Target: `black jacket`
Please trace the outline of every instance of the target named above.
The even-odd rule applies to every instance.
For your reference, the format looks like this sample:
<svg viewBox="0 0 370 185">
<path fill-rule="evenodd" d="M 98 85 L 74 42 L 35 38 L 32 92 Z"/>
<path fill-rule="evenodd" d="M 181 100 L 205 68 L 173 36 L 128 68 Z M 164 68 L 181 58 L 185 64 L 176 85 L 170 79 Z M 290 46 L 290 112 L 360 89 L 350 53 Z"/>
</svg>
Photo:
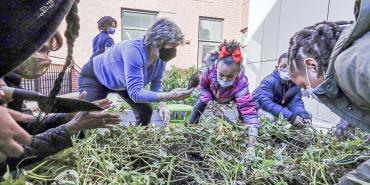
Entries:
<svg viewBox="0 0 370 185">
<path fill-rule="evenodd" d="M 17 166 L 20 168 L 40 161 L 47 157 L 56 153 L 72 146 L 72 141 L 70 135 L 67 131 L 65 124 L 69 121 L 66 114 L 52 114 L 47 116 L 43 122 L 38 121 L 36 118 L 31 121 L 19 123 L 23 128 L 33 136 L 31 145 L 25 147 L 24 145 L 25 151 L 20 157 L 14 158 L 8 158 L 5 162 L 0 164 L 0 175 L 3 175 L 6 171 L 8 165 L 11 170 L 15 170 Z"/>
</svg>

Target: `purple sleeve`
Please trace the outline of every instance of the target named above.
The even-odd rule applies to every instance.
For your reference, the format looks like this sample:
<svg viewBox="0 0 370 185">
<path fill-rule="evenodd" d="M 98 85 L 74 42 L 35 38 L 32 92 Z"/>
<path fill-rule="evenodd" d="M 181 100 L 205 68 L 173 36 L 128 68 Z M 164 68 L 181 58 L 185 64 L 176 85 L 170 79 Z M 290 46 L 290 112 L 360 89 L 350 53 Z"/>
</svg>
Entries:
<svg viewBox="0 0 370 185">
<path fill-rule="evenodd" d="M 149 91 L 144 89 L 144 77 L 143 68 L 146 67 L 144 61 L 146 57 L 145 53 L 140 52 L 140 49 L 135 46 L 128 47 L 122 48 L 122 55 L 124 63 L 125 76 L 127 88 L 128 93 L 130 98 L 136 103 L 157 102 L 157 92 Z"/>
<path fill-rule="evenodd" d="M 156 73 L 157 75 L 151 82 L 150 87 L 151 91 L 158 92 L 163 92 L 163 80 L 165 71 L 165 67 L 166 67 L 165 63 L 163 61 L 163 65 L 161 65 Z"/>
<path fill-rule="evenodd" d="M 203 103 L 206 103 L 213 100 L 214 98 L 214 97 L 210 89 L 210 85 L 209 72 L 203 74 L 202 75 L 200 79 L 199 89 L 200 91 L 200 98 Z"/>
<path fill-rule="evenodd" d="M 105 47 L 110 47 L 114 45 L 114 41 L 110 36 L 105 42 Z"/>
<path fill-rule="evenodd" d="M 305 119 L 306 119 L 310 118 L 310 114 L 306 111 L 303 100 L 302 99 L 302 93 L 300 92 L 299 91 L 289 103 L 288 106 L 289 110 L 293 113 L 295 113 Z"/>
<path fill-rule="evenodd" d="M 242 90 L 238 92 L 235 99 L 239 113 L 240 113 L 242 118 L 243 118 L 244 123 L 251 125 L 258 126 L 259 128 L 259 124 L 258 115 L 256 110 L 256 106 L 250 93 L 248 87 L 248 85 L 246 85 Z"/>
<path fill-rule="evenodd" d="M 260 97 L 258 101 L 259 101 L 259 104 L 262 109 L 270 113 L 275 116 L 279 116 L 280 112 L 289 122 L 293 114 L 289 109 L 278 104 L 273 101 L 274 94 L 273 93 L 273 83 L 275 82 L 271 82 L 267 80 L 263 80 L 260 85 L 260 89 L 258 92 Z"/>
</svg>

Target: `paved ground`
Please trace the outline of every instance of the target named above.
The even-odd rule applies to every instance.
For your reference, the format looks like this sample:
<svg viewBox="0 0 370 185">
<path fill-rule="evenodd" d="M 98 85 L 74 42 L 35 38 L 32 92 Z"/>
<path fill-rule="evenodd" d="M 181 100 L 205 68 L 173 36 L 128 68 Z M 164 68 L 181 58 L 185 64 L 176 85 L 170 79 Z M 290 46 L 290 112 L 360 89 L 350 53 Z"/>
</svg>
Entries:
<svg viewBox="0 0 370 185">
<path fill-rule="evenodd" d="M 330 128 L 331 128 L 337 124 L 333 122 L 328 120 L 324 120 L 316 118 L 313 118 L 313 126 L 318 129 L 321 130 L 325 131 Z M 122 115 L 123 122 L 121 123 L 124 125 L 128 125 L 129 123 L 133 123 L 135 122 L 135 118 L 132 112 L 131 113 L 130 111 Z M 152 123 L 156 124 L 157 125 L 162 125 L 162 122 L 159 116 L 158 112 L 154 112 L 152 118 Z M 119 97 L 115 94 L 109 94 L 108 98 L 113 101 L 113 104 L 119 104 L 118 101 Z M 78 97 L 78 93 L 73 93 L 65 95 L 62 97 L 76 98 Z M 34 102 L 30 102 L 26 105 L 32 109 L 35 109 L 38 105 Z M 232 112 L 228 113 L 229 117 L 230 115 L 231 120 L 235 120 L 236 114 Z"/>
</svg>

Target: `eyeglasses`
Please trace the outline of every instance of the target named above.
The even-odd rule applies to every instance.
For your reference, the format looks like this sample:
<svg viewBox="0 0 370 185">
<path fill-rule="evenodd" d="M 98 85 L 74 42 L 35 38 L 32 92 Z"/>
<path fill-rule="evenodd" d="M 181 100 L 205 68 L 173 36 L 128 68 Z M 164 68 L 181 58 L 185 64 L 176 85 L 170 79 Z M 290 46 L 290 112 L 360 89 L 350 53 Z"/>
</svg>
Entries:
<svg viewBox="0 0 370 185">
<path fill-rule="evenodd" d="M 288 65 L 286 64 L 282 64 L 284 65 L 278 66 L 276 67 L 280 69 L 281 70 L 285 70 L 283 71 L 288 70 Z"/>
</svg>

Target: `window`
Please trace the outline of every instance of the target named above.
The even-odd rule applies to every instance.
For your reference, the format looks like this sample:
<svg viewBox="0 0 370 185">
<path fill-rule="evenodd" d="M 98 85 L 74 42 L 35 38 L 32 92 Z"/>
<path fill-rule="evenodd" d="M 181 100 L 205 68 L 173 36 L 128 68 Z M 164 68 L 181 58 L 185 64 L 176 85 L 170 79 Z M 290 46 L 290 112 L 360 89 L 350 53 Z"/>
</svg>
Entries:
<svg viewBox="0 0 370 185">
<path fill-rule="evenodd" d="M 222 42 L 223 38 L 223 20 L 219 19 L 202 18 L 201 16 L 199 23 L 199 33 L 198 60 L 198 67 L 202 66 L 202 61 L 205 56 L 208 52 L 212 50 L 216 47 Z"/>
<path fill-rule="evenodd" d="M 122 29 L 122 40 L 127 40 L 139 38 L 145 35 L 146 32 L 149 27 L 154 23 L 157 18 L 157 13 L 153 12 L 138 11 L 134 10 L 129 10 L 123 9 L 122 12 L 122 17 L 121 21 Z"/>
</svg>

